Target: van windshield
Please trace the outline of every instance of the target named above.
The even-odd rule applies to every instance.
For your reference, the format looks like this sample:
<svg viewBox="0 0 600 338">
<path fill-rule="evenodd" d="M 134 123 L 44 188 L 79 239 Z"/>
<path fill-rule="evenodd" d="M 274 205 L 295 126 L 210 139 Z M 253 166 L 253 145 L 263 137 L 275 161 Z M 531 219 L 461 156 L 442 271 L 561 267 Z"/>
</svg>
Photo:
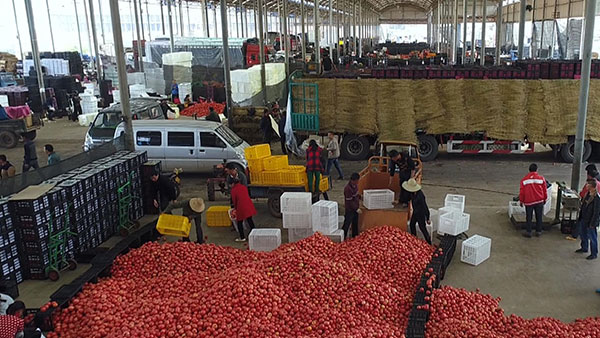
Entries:
<svg viewBox="0 0 600 338">
<path fill-rule="evenodd" d="M 243 140 L 229 128 L 223 125 L 221 125 L 216 129 L 216 133 L 222 138 L 230 145 L 233 147 L 236 147 L 243 143 Z"/>
<path fill-rule="evenodd" d="M 111 138 L 114 136 L 114 132 L 116 128 L 122 121 L 121 111 L 115 110 L 107 110 L 99 113 L 90 127 L 89 134 L 92 138 Z M 165 118 L 159 105 L 157 104 L 148 108 L 138 109 L 132 108 L 132 117 L 134 120 L 139 119 L 145 120 L 150 119 L 158 119 Z"/>
<path fill-rule="evenodd" d="M 107 112 L 102 112 L 97 115 L 91 127 L 90 128 L 89 133 L 92 138 L 111 138 L 114 136 L 114 132 L 116 128 L 122 120 L 121 112 L 113 111 Z"/>
</svg>

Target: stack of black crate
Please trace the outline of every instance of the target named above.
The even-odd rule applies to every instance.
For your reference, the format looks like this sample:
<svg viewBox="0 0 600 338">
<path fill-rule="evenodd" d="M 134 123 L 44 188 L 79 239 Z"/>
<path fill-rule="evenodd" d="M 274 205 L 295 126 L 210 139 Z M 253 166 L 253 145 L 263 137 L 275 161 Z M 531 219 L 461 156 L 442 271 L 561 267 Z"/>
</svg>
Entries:
<svg viewBox="0 0 600 338">
<path fill-rule="evenodd" d="M 75 253 L 79 253 L 95 248 L 118 231 L 119 223 L 119 198 L 118 189 L 126 183 L 131 183 L 132 198 L 130 205 L 130 218 L 137 220 L 143 216 L 143 206 L 141 200 L 141 189 L 140 166 L 148 160 L 145 152 L 120 152 L 52 178 L 42 183 L 56 185 L 48 193 L 34 200 L 22 201 L 11 201 L 8 205 L 6 214 L 12 217 L 1 217 L 0 224 L 0 267 L 4 267 L 5 263 L 12 264 L 13 268 L 8 267 L 7 272 L 13 273 L 15 262 L 7 258 L 6 262 L 2 257 L 4 238 L 4 226 L 7 222 L 16 224 L 12 236 L 7 239 L 7 244 L 21 242 L 16 259 L 20 256 L 23 269 L 19 282 L 24 278 L 37 279 L 44 279 L 50 263 L 49 241 L 51 235 L 68 227 L 74 235 L 67 237 L 67 246 L 59 250 L 71 258 Z M 3 209 L 0 202 L 0 214 Z"/>
<path fill-rule="evenodd" d="M 11 290 L 18 290 L 16 286 L 17 284 L 22 282 L 24 278 L 23 273 L 23 266 L 20 259 L 18 250 L 19 236 L 18 232 L 14 225 L 13 215 L 12 215 L 8 198 L 0 199 L 0 248 L 1 282 L 8 292 Z M 18 291 L 15 293 L 18 297 Z M 11 296 L 15 294 L 13 292 Z"/>
<path fill-rule="evenodd" d="M 26 268 L 24 272 L 25 277 L 31 279 L 45 279 L 47 270 L 51 267 L 51 255 L 50 248 L 51 236 L 65 229 L 68 225 L 68 203 L 66 191 L 59 187 L 55 187 L 42 196 L 34 199 L 11 201 L 15 222 L 19 228 L 22 264 Z M 58 251 L 56 262 L 60 261 L 60 257 L 64 254 L 68 260 L 74 256 L 74 242 L 72 237 L 67 237 L 66 246 L 61 245 L 57 247 Z M 55 265 L 54 268 L 61 269 L 65 267 Z"/>
</svg>

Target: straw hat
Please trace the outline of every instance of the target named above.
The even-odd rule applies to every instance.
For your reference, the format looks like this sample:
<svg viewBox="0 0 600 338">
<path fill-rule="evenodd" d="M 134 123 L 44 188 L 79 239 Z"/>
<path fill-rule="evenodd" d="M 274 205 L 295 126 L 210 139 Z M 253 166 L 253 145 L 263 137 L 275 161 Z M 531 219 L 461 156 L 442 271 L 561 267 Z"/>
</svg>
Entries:
<svg viewBox="0 0 600 338">
<path fill-rule="evenodd" d="M 202 198 L 191 198 L 189 202 L 190 207 L 192 210 L 193 211 L 197 213 L 201 213 L 205 210 L 205 206 L 204 202 Z"/>
<path fill-rule="evenodd" d="M 402 188 L 407 191 L 410 192 L 416 192 L 420 190 L 421 190 L 421 185 L 418 184 L 414 178 L 409 179 L 409 180 L 402 183 Z"/>
</svg>

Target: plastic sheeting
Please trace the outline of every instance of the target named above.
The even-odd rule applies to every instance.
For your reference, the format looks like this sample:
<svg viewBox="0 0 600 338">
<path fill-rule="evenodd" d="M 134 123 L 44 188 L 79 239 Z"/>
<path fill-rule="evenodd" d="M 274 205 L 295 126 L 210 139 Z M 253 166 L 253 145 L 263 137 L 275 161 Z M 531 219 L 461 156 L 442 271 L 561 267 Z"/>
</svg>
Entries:
<svg viewBox="0 0 600 338">
<path fill-rule="evenodd" d="M 214 68 L 223 68 L 223 57 L 222 40 L 219 38 L 176 38 L 174 52 L 190 52 L 192 55 L 192 66 L 202 66 Z M 146 43 L 146 55 L 148 55 L 151 61 L 163 66 L 163 54 L 170 54 L 170 45 L 168 40 L 154 40 Z M 230 69 L 238 69 L 244 67 L 244 57 L 242 49 L 244 39 L 229 38 Z"/>
<path fill-rule="evenodd" d="M 248 69 L 238 70 L 231 71 L 232 93 L 232 100 L 237 103 L 243 102 L 248 100 L 259 93 L 261 89 L 261 76 L 260 74 L 261 68 L 259 64 Z M 265 77 L 267 88 L 276 86 L 285 81 L 285 65 L 282 63 L 270 63 L 265 65 Z M 282 95 L 276 98 L 282 98 Z"/>
</svg>

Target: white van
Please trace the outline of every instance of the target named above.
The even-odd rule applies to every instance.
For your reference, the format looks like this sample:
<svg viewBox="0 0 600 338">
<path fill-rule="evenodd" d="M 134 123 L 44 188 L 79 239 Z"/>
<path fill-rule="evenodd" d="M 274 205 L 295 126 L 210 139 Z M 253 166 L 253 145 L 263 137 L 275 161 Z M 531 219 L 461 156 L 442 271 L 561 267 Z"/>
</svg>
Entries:
<svg viewBox="0 0 600 338">
<path fill-rule="evenodd" d="M 247 166 L 244 151 L 249 145 L 226 126 L 219 123 L 202 120 L 189 120 L 132 120 L 133 128 L 135 149 L 139 151 L 147 151 L 149 160 L 161 161 L 163 170 L 172 170 L 176 168 L 181 168 L 187 172 L 213 172 L 213 165 L 222 164 L 223 160 L 234 163 L 239 166 L 238 170 L 244 170 Z M 120 137 L 124 130 L 124 122 L 116 128 L 114 138 Z"/>
</svg>

